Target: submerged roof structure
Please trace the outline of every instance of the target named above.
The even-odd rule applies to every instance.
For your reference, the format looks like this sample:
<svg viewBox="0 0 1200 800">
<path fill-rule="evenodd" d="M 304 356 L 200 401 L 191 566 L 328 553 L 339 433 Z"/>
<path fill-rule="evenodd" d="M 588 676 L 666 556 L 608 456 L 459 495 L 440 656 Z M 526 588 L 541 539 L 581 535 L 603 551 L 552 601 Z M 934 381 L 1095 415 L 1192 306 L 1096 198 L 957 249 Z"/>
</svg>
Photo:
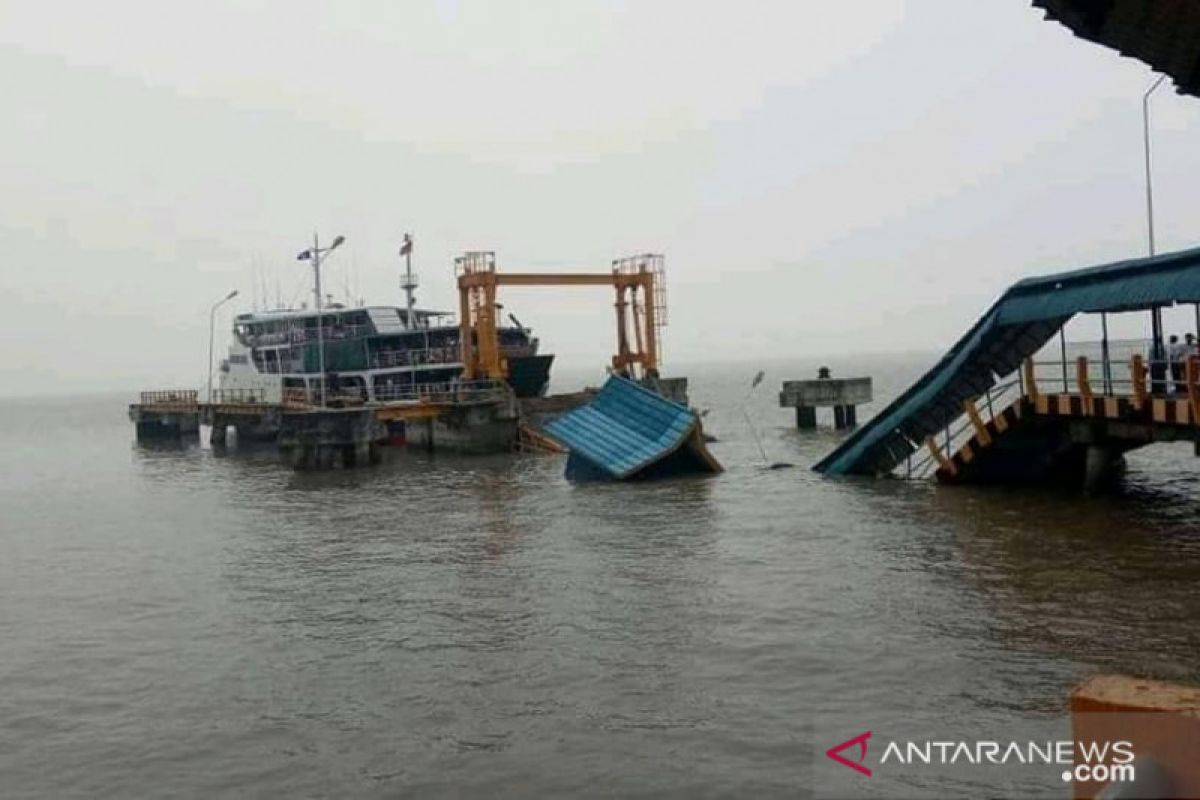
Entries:
<svg viewBox="0 0 1200 800">
<path fill-rule="evenodd" d="M 1033 5 L 1044 10 L 1047 17 L 1062 24 L 1082 38 L 1116 50 L 1121 54 L 1139 59 L 1153 68 L 1170 76 L 1181 93 L 1200 96 L 1200 4 L 1186 0 L 1033 0 Z"/>
<path fill-rule="evenodd" d="M 813 469 L 829 475 L 888 473 L 919 447 L 926 437 L 941 431 L 963 414 L 963 401 L 980 397 L 1000 379 L 1016 370 L 1025 358 L 1033 355 L 1073 316 L 1080 313 L 1123 312 L 1182 303 L 1200 303 L 1200 248 L 1021 280 L 1006 291 L 931 370 L 817 464 Z"/>
<path fill-rule="evenodd" d="M 569 448 L 572 460 L 568 464 L 568 477 L 612 479 L 618 480 L 693 472 L 718 472 L 722 468 L 705 449 L 698 415 L 687 407 L 669 400 L 633 381 L 612 374 L 601 390 L 591 402 L 547 424 L 546 431 Z"/>
</svg>

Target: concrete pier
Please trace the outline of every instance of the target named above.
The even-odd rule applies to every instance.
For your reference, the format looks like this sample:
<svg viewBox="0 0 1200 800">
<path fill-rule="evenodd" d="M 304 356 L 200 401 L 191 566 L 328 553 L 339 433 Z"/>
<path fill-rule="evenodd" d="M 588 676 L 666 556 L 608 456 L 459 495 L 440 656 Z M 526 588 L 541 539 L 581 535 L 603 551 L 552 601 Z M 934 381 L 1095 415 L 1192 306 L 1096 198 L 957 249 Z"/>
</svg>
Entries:
<svg viewBox="0 0 1200 800">
<path fill-rule="evenodd" d="M 381 402 L 363 402 L 318 408 L 306 397 L 285 397 L 282 402 L 267 402 L 260 396 L 217 392 L 212 403 L 198 403 L 195 392 L 143 392 L 143 403 L 130 405 L 130 418 L 138 424 L 139 439 L 198 434 L 201 424 L 210 426 L 209 440 L 214 450 L 227 447 L 230 428 L 236 431 L 236 443 L 267 442 L 276 444 L 284 462 L 299 470 L 365 466 L 381 461 L 381 448 L 392 442 L 423 449 L 472 454 L 516 452 L 524 423 L 527 438 L 535 437 L 542 423 L 592 399 L 594 391 L 519 401 L 504 381 L 474 381 L 419 387 L 408 396 Z M 654 390 L 675 401 L 687 402 L 687 378 L 654 379 Z"/>
<path fill-rule="evenodd" d="M 284 415 L 279 435 L 279 449 L 286 463 L 298 470 L 305 470 L 363 466 L 380 462 L 381 456 L 379 448 L 387 436 L 386 426 L 378 420 L 372 408 L 352 409 L 322 409 Z"/>
<path fill-rule="evenodd" d="M 779 397 L 780 407 L 795 407 L 797 427 L 801 429 L 814 429 L 817 423 L 816 408 L 821 407 L 833 407 L 835 429 L 842 430 L 857 426 L 857 405 L 870 402 L 872 398 L 872 378 L 859 378 L 837 379 L 831 377 L 828 368 L 822 367 L 819 371 L 817 380 L 784 381 Z"/>
<path fill-rule="evenodd" d="M 407 421 L 405 433 L 408 445 L 424 449 L 476 454 L 511 452 L 515 447 L 520 411 L 515 396 L 510 393 L 494 402 L 460 405 L 447 408 L 438 415 Z"/>
<path fill-rule="evenodd" d="M 199 437 L 200 416 L 196 390 L 167 390 L 141 393 L 140 402 L 129 406 L 128 413 L 130 420 L 135 424 L 137 441 L 173 440 Z"/>
</svg>

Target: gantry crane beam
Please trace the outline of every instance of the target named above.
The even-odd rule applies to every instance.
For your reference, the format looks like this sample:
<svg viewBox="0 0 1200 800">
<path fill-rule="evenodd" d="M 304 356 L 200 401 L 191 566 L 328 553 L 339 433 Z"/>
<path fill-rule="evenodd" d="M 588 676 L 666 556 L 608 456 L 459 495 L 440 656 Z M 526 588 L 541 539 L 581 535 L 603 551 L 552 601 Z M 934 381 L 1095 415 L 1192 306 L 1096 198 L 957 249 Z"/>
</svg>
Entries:
<svg viewBox="0 0 1200 800">
<path fill-rule="evenodd" d="M 482 273 L 467 273 L 459 277 L 459 286 L 483 286 L 487 284 L 514 286 L 580 286 L 601 285 L 605 286 L 622 285 L 630 286 L 642 284 L 642 275 L 647 273 L 531 273 L 486 272 Z"/>
<path fill-rule="evenodd" d="M 466 381 L 481 378 L 501 379 L 507 376 L 507 363 L 500 353 L 496 315 L 497 288 L 501 286 L 612 286 L 616 294 L 617 351 L 612 360 L 613 369 L 628 374 L 639 367 L 643 375 L 657 374 L 659 363 L 659 344 L 658 329 L 664 321 L 665 302 L 662 287 L 662 256 L 649 255 L 614 261 L 612 271 L 596 273 L 519 273 L 497 272 L 493 253 L 468 253 L 456 261 L 459 271 L 461 357 Z M 633 328 L 632 343 L 629 328 Z"/>
</svg>

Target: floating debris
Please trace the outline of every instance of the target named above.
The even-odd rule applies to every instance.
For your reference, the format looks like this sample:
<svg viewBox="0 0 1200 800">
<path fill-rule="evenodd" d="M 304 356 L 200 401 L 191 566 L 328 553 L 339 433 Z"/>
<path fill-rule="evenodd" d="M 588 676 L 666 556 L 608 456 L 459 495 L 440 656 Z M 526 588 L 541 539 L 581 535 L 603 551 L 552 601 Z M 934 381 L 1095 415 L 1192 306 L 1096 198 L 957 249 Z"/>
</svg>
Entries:
<svg viewBox="0 0 1200 800">
<path fill-rule="evenodd" d="M 644 479 L 686 474 L 720 472 L 723 468 L 706 449 L 699 415 L 687 407 L 669 400 L 629 379 L 613 374 L 592 402 L 546 424 L 545 431 L 570 449 L 566 477 L 574 481 Z"/>
</svg>

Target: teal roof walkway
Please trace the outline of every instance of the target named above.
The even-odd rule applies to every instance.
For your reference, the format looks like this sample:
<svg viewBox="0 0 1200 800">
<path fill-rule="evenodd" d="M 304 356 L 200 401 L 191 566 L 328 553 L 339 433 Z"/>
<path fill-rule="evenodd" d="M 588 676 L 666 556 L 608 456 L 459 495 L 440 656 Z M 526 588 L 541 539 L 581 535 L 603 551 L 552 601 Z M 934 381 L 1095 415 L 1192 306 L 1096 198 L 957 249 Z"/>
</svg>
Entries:
<svg viewBox="0 0 1200 800">
<path fill-rule="evenodd" d="M 963 401 L 981 396 L 1001 378 L 1014 372 L 1025 358 L 1033 355 L 1073 316 L 1080 313 L 1123 312 L 1182 303 L 1200 303 L 1200 247 L 1187 250 L 1021 280 L 1006 291 L 931 370 L 813 467 L 826 475 L 889 473 L 919 447 L 926 437 L 942 431 L 962 414 Z"/>
</svg>

